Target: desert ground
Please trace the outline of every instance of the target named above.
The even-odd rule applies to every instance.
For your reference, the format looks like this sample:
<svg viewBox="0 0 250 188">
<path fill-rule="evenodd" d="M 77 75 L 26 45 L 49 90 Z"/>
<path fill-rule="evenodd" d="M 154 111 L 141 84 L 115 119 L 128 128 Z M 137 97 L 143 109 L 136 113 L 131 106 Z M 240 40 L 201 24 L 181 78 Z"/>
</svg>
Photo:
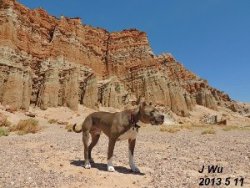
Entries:
<svg viewBox="0 0 250 188">
<path fill-rule="evenodd" d="M 201 125 L 197 126 L 181 124 L 182 125 L 171 125 L 165 124 L 161 126 L 142 125 L 137 139 L 137 143 L 135 151 L 135 160 L 137 165 L 140 169 L 142 173 L 134 173 L 130 171 L 128 163 L 128 149 L 126 141 L 117 142 L 115 149 L 114 165 L 117 172 L 106 172 L 107 138 L 103 134 L 92 154 L 95 161 L 91 169 L 83 169 L 83 148 L 80 134 L 69 132 L 66 128 L 65 122 L 76 123 L 80 124 L 86 115 L 93 110 L 82 108 L 79 112 L 74 112 L 62 107 L 63 108 L 54 108 L 43 111 L 37 109 L 33 109 L 40 126 L 41 130 L 34 134 L 19 135 L 14 132 L 7 136 L 0 137 L 0 187 L 6 188 L 21 187 L 89 187 L 93 188 L 98 187 L 128 187 L 160 187 L 199 187 L 200 178 L 205 177 L 218 178 L 222 178 L 222 182 L 229 177 L 231 178 L 231 184 L 227 186 L 223 184 L 219 187 L 234 187 L 233 183 L 233 179 L 243 177 L 244 179 L 244 187 L 250 187 L 250 127 L 247 123 L 242 127 L 226 126 Z M 222 174 L 198 173 L 203 165 L 218 165 L 224 169 Z M 6 115 L 10 121 L 14 124 L 21 119 L 30 118 L 21 112 L 10 113 L 2 110 L 0 112 Z"/>
</svg>

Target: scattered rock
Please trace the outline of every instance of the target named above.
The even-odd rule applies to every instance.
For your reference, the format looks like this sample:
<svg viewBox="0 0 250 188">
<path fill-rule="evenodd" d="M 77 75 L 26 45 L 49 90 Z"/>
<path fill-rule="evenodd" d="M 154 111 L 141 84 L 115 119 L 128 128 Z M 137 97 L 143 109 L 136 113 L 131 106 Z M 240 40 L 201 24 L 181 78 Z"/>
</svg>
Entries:
<svg viewBox="0 0 250 188">
<path fill-rule="evenodd" d="M 67 125 L 68 123 L 69 122 L 62 121 L 58 121 L 56 122 L 60 125 Z"/>
<path fill-rule="evenodd" d="M 226 120 L 222 120 L 217 123 L 219 125 L 227 125 L 227 120 L 225 119 Z"/>
<path fill-rule="evenodd" d="M 6 110 L 5 106 L 0 105 L 0 110 L 4 110 L 5 111 Z"/>
<path fill-rule="evenodd" d="M 31 112 L 25 112 L 25 115 L 31 117 L 36 117 L 36 114 L 35 114 Z"/>
<path fill-rule="evenodd" d="M 204 115 L 201 119 L 200 121 L 206 124 L 217 124 L 218 122 L 217 115 Z"/>
<path fill-rule="evenodd" d="M 18 110 L 13 106 L 9 105 L 6 105 L 5 111 L 6 110 L 8 112 L 13 113 Z"/>
</svg>

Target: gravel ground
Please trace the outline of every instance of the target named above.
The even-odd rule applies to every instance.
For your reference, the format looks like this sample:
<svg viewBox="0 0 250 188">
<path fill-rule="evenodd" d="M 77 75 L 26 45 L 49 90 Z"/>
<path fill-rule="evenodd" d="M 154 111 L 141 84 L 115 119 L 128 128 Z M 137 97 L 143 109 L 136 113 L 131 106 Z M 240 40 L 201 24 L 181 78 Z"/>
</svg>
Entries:
<svg viewBox="0 0 250 188">
<path fill-rule="evenodd" d="M 67 132 L 62 125 L 51 125 L 36 134 L 31 134 L 20 136 L 13 134 L 7 137 L 0 137 L 0 187 L 6 188 L 21 187 L 95 187 L 172 187 L 199 187 L 200 177 L 209 177 L 222 178 L 222 182 L 229 177 L 233 178 L 244 177 L 244 187 L 250 187 L 250 131 L 242 131 L 238 130 L 228 131 L 217 130 L 215 135 L 202 135 L 200 130 L 185 130 L 175 133 L 160 132 L 158 127 L 147 126 L 140 129 L 135 152 L 135 158 L 137 165 L 141 170 L 141 174 L 135 174 L 131 172 L 128 165 L 127 142 L 125 141 L 116 143 L 114 162 L 117 171 L 113 173 L 106 171 L 106 163 L 107 139 L 103 134 L 99 142 L 93 151 L 93 156 L 96 162 L 90 170 L 82 168 L 83 160 L 83 148 L 81 140 L 81 134 Z M 198 171 L 204 165 L 218 165 L 223 167 L 223 172 L 220 174 L 199 173 Z M 219 187 L 234 187 L 232 179 L 230 186 L 223 184 Z"/>
</svg>

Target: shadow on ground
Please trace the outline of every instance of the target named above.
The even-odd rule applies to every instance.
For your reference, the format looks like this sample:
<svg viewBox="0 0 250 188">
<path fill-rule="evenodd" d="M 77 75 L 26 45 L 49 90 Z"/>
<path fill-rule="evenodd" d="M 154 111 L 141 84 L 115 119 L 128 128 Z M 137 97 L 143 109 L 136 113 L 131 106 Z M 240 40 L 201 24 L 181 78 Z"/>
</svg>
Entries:
<svg viewBox="0 0 250 188">
<path fill-rule="evenodd" d="M 144 175 L 146 174 L 139 172 L 140 173 L 136 173 L 125 167 L 121 166 L 114 166 L 116 171 L 117 172 L 125 174 L 143 175 Z M 107 165 L 103 163 L 91 163 L 91 167 L 94 168 L 95 168 L 101 171 L 107 171 Z M 83 167 L 84 161 L 82 160 L 72 160 L 71 159 L 70 164 L 76 166 L 84 168 Z"/>
</svg>

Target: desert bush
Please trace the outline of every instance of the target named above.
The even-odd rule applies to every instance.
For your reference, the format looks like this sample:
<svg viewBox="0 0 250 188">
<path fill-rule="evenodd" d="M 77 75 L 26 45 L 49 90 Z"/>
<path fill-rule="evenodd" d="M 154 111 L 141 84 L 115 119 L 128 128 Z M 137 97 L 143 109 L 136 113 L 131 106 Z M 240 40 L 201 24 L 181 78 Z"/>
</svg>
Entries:
<svg viewBox="0 0 250 188">
<path fill-rule="evenodd" d="M 56 119 L 51 119 L 49 120 L 48 121 L 49 124 L 54 124 L 58 122 Z"/>
<path fill-rule="evenodd" d="M 202 124 L 193 124 L 192 127 L 197 128 L 208 128 L 214 125 Z"/>
<path fill-rule="evenodd" d="M 4 127 L 0 127 L 0 137 L 3 136 L 8 136 L 9 134 L 9 133 L 8 129 Z"/>
<path fill-rule="evenodd" d="M 0 127 L 10 127 L 11 125 L 11 123 L 6 119 L 8 118 L 4 119 L 0 124 Z"/>
<path fill-rule="evenodd" d="M 240 129 L 240 127 L 231 125 L 232 126 L 227 126 L 222 129 L 222 130 L 226 131 L 237 130 L 235 129 Z"/>
<path fill-rule="evenodd" d="M 65 128 L 68 132 L 72 132 L 73 130 L 73 125 L 69 123 L 65 126 Z"/>
<path fill-rule="evenodd" d="M 177 127 L 163 127 L 163 125 L 160 129 L 161 133 L 162 132 L 175 133 L 181 130 Z"/>
<path fill-rule="evenodd" d="M 31 133 L 35 133 L 39 131 L 41 129 L 38 124 L 38 121 L 32 118 L 28 119 L 22 120 L 20 120 L 17 125 L 12 127 L 11 130 L 11 131 L 15 131 L 19 134 L 21 135 Z"/>
<path fill-rule="evenodd" d="M 181 124 L 183 125 L 179 125 L 178 128 L 183 129 L 185 129 L 190 130 L 194 128 L 194 126 L 189 124 Z"/>
<path fill-rule="evenodd" d="M 207 129 L 201 132 L 203 133 L 201 133 L 202 135 L 209 134 L 215 134 L 217 132 L 212 128 L 208 128 L 210 129 Z"/>
<path fill-rule="evenodd" d="M 1 119 L 0 124 L 0 137 L 3 136 L 8 136 L 9 134 L 9 130 L 11 126 L 11 124 L 7 119 L 6 117 L 5 117 Z"/>
</svg>

